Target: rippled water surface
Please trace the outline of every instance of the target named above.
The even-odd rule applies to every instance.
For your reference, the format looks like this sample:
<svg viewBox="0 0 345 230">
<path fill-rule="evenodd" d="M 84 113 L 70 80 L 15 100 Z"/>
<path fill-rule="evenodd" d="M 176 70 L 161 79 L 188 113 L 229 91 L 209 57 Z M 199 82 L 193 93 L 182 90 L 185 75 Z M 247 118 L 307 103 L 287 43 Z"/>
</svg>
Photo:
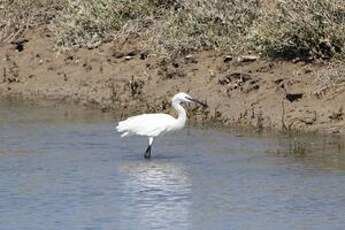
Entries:
<svg viewBox="0 0 345 230">
<path fill-rule="evenodd" d="M 0 230 L 30 229 L 34 230 L 59 229 L 114 229 L 119 230 L 144 229 L 266 229 L 345 229 L 345 162 L 344 139 L 335 137 L 306 136 L 289 138 L 284 136 L 243 134 L 236 131 L 209 129 L 188 128 L 178 133 L 158 139 L 153 147 L 152 160 L 144 160 L 143 155 L 146 145 L 146 139 L 136 138 L 121 139 L 114 131 L 114 119 L 109 115 L 86 111 L 75 111 L 68 108 L 36 107 L 0 104 Z"/>
</svg>

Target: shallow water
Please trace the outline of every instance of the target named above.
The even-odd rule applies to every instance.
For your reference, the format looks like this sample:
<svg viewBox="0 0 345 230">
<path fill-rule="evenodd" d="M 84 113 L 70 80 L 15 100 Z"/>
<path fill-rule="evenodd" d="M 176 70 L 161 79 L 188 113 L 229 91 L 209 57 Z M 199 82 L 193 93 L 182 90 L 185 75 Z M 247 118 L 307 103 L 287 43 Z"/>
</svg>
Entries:
<svg viewBox="0 0 345 230">
<path fill-rule="evenodd" d="M 194 229 L 345 229 L 345 152 L 342 138 L 332 137 L 308 136 L 290 138 L 276 135 L 250 135 L 236 131 L 208 129 L 187 128 L 179 133 L 161 138 L 154 143 L 152 160 L 144 160 L 143 153 L 147 140 L 139 138 L 120 139 L 114 131 L 114 120 L 111 116 L 87 111 L 76 111 L 70 108 L 43 108 L 1 104 L 0 109 L 0 230 L 34 229 L 60 229 Z"/>
</svg>

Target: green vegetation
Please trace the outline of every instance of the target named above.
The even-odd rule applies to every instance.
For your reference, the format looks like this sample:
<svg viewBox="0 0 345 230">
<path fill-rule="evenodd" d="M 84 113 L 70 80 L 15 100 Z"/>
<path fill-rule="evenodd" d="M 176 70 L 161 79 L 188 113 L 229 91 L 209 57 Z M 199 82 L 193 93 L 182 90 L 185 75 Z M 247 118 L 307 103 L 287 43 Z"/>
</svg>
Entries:
<svg viewBox="0 0 345 230">
<path fill-rule="evenodd" d="M 345 6 L 341 1 L 333 0 L 293 0 L 289 1 L 269 0 L 164 0 L 61 0 L 57 1 L 39 0 L 6 0 L 0 2 L 0 41 L 7 41 L 20 36 L 28 28 L 39 24 L 46 23 L 55 36 L 57 48 L 61 50 L 79 47 L 96 47 L 105 42 L 113 40 L 123 40 L 134 39 L 144 48 L 160 54 L 182 54 L 201 49 L 220 49 L 234 54 L 253 50 L 274 58 L 300 58 L 304 59 L 342 57 L 344 53 L 345 37 Z"/>
</svg>

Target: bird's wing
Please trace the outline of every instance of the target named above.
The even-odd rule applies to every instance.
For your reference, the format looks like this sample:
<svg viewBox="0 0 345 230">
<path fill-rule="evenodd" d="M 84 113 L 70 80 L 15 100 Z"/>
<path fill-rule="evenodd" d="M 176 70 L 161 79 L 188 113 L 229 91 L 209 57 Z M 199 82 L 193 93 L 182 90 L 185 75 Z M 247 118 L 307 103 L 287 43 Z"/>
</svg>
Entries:
<svg viewBox="0 0 345 230">
<path fill-rule="evenodd" d="M 151 136 L 157 136 L 162 133 L 166 132 L 170 130 L 176 119 L 167 114 L 143 114 L 141 115 L 134 116 L 119 122 L 116 128 L 118 132 L 123 132 L 123 136 L 131 135 L 136 134 L 134 135 Z"/>
</svg>

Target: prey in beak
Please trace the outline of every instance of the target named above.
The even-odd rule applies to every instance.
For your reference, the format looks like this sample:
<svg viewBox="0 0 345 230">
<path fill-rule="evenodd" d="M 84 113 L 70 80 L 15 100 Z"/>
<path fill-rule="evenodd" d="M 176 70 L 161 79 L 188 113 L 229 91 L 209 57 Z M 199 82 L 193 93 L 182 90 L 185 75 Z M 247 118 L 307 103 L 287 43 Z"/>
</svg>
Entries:
<svg viewBox="0 0 345 230">
<path fill-rule="evenodd" d="M 202 102 L 199 100 L 189 97 L 187 97 L 188 100 L 196 103 L 199 104 L 205 108 L 209 107 L 208 106 L 206 103 Z"/>
</svg>

